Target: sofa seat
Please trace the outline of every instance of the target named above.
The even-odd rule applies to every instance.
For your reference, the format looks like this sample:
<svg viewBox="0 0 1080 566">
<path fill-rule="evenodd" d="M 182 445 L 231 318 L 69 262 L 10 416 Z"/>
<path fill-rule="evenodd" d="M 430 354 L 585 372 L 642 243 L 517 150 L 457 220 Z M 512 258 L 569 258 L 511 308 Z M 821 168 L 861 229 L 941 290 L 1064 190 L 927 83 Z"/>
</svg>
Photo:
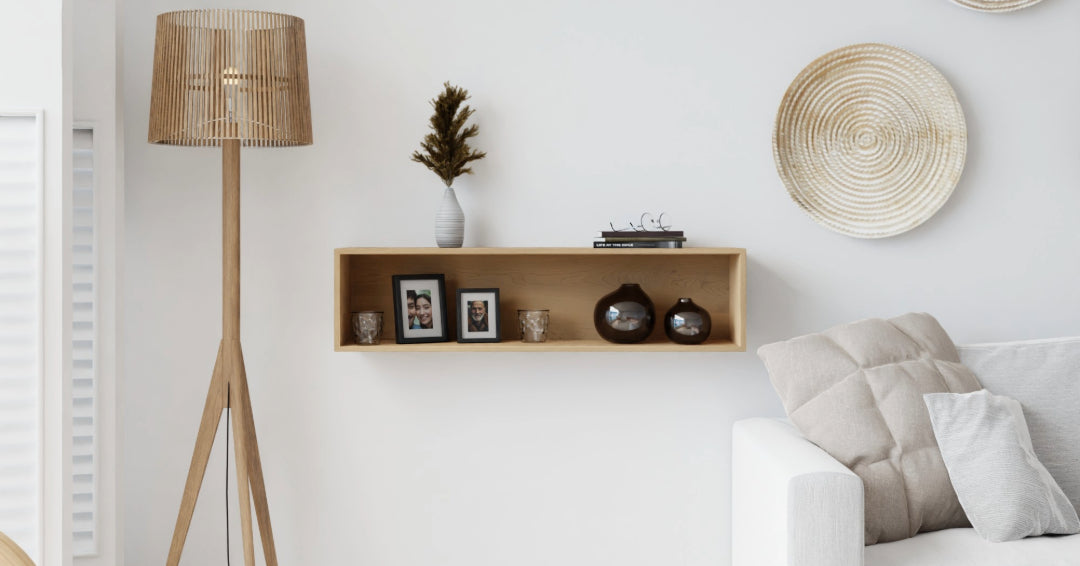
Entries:
<svg viewBox="0 0 1080 566">
<path fill-rule="evenodd" d="M 865 547 L 864 555 L 865 566 L 999 566 L 1075 566 L 1080 563 L 1080 535 L 1033 537 L 1011 542 L 991 543 L 984 540 L 971 528 L 960 528 L 920 534 L 910 539 Z"/>
</svg>

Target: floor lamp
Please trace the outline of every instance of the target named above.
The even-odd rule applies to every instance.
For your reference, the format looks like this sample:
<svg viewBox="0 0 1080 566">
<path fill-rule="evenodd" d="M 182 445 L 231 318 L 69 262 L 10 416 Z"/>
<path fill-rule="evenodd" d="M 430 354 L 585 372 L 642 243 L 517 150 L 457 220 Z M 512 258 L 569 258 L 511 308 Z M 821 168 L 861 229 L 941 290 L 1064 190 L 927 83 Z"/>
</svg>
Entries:
<svg viewBox="0 0 1080 566">
<path fill-rule="evenodd" d="M 240 340 L 240 145 L 274 147 L 312 144 L 304 23 L 302 19 L 287 15 L 245 10 L 214 10 L 177 11 L 158 15 L 148 139 L 150 143 L 189 146 L 221 146 L 223 153 L 223 333 L 209 388 L 168 557 L 167 566 L 178 565 L 223 410 L 232 411 L 245 565 L 255 566 L 251 511 L 253 501 L 267 566 L 276 566 L 277 562 Z"/>
</svg>

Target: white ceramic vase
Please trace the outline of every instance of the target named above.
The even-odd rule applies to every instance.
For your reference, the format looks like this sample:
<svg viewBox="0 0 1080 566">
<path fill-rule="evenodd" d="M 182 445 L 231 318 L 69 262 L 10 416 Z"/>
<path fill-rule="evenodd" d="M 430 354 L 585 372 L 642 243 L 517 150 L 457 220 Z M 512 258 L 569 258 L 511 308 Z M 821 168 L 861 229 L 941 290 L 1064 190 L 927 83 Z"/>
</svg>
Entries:
<svg viewBox="0 0 1080 566">
<path fill-rule="evenodd" d="M 436 244 L 441 248 L 457 248 L 462 247 L 464 232 L 464 213 L 456 197 L 453 187 L 448 187 L 444 193 L 441 205 L 436 215 L 435 226 Z"/>
</svg>

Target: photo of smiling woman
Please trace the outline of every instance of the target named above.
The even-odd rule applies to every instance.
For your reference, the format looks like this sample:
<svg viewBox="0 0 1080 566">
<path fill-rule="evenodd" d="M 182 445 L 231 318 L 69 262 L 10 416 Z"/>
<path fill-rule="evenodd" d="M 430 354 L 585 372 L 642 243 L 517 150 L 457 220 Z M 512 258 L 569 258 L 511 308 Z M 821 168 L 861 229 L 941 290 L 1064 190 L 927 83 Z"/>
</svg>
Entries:
<svg viewBox="0 0 1080 566">
<path fill-rule="evenodd" d="M 432 307 L 431 294 L 430 290 L 421 290 L 417 292 L 415 304 L 415 309 L 418 322 L 418 327 L 422 329 L 431 329 L 433 320 L 432 313 Z"/>
<path fill-rule="evenodd" d="M 414 343 L 447 341 L 449 337 L 446 319 L 445 290 L 444 276 L 439 274 L 427 275 L 395 275 L 392 279 L 397 343 Z"/>
</svg>

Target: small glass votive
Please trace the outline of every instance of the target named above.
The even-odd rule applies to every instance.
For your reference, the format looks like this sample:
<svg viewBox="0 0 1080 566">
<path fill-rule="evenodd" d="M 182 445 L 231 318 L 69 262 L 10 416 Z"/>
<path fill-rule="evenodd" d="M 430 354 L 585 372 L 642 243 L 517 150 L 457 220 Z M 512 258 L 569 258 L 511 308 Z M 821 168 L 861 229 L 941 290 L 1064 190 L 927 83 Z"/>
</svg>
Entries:
<svg viewBox="0 0 1080 566">
<path fill-rule="evenodd" d="M 521 334 L 521 341 L 528 343 L 538 343 L 547 341 L 549 321 L 549 310 L 544 309 L 540 310 L 517 310 Z"/>
<path fill-rule="evenodd" d="M 352 313 L 352 326 L 356 344 L 361 345 L 376 345 L 380 344 L 383 327 L 383 311 L 361 311 Z"/>
</svg>

